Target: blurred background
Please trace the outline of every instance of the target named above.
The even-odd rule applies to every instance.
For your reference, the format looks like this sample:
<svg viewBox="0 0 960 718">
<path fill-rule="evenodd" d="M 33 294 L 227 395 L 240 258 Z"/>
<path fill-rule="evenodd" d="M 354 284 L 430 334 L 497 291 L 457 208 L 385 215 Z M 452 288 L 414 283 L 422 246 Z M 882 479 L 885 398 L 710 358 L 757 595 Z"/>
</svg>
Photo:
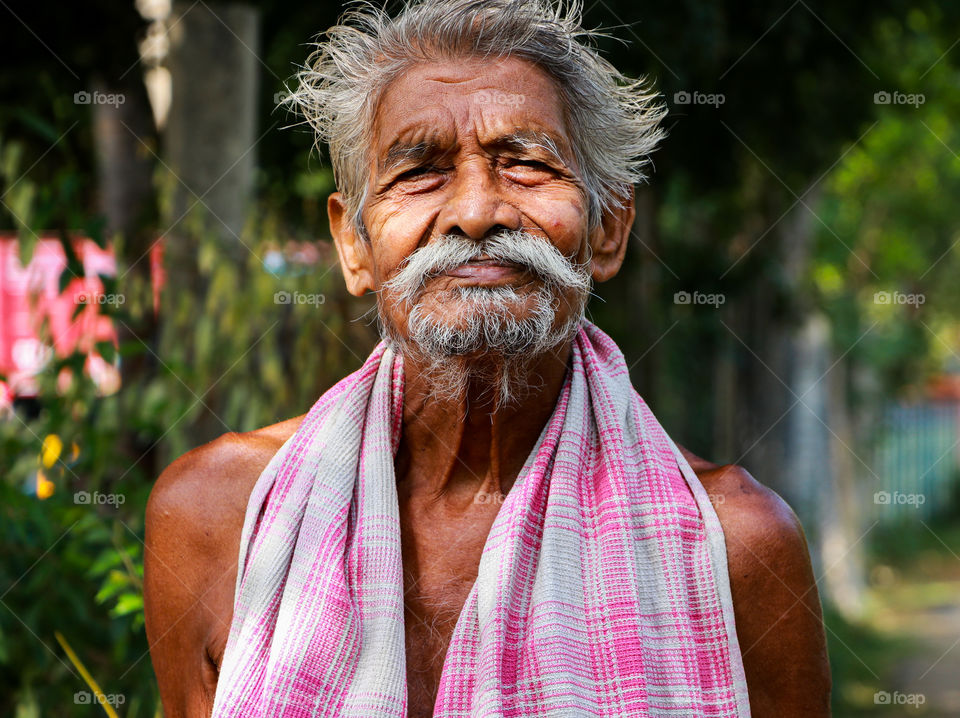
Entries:
<svg viewBox="0 0 960 718">
<path fill-rule="evenodd" d="M 672 437 L 715 463 L 739 463 L 790 501 L 804 524 L 825 609 L 837 716 L 960 716 L 960 423 L 960 5 L 926 0 L 873 2 L 685 0 L 642 7 L 628 0 L 587 0 L 586 24 L 616 36 L 599 44 L 621 71 L 654 79 L 669 108 L 667 141 L 654 157 L 651 182 L 638 190 L 638 215 L 625 268 L 591 303 L 590 316 L 619 342 L 638 388 Z M 143 509 L 153 480 L 174 457 L 226 431 L 244 431 L 303 413 L 325 389 L 360 364 L 377 339 L 369 302 L 347 297 L 329 240 L 324 201 L 334 187 L 328 162 L 307 130 L 275 107 L 314 35 L 333 24 L 343 8 L 336 2 L 113 0 L 50 4 L 0 1 L 0 716 L 161 715 L 142 614 Z"/>
</svg>

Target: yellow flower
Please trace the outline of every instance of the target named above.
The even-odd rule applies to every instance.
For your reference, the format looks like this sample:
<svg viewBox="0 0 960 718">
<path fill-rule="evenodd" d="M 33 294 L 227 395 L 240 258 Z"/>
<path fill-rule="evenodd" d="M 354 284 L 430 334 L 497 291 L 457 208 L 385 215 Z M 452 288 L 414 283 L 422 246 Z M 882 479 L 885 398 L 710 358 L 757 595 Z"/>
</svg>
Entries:
<svg viewBox="0 0 960 718">
<path fill-rule="evenodd" d="M 36 494 L 39 499 L 42 500 L 49 498 L 54 492 L 55 486 L 53 482 L 47 479 L 43 472 L 38 470 L 37 475 L 37 481 Z"/>
<path fill-rule="evenodd" d="M 51 468 L 57 461 L 62 451 L 63 443 L 57 434 L 49 434 L 43 440 L 41 452 L 41 462 L 44 468 Z"/>
</svg>

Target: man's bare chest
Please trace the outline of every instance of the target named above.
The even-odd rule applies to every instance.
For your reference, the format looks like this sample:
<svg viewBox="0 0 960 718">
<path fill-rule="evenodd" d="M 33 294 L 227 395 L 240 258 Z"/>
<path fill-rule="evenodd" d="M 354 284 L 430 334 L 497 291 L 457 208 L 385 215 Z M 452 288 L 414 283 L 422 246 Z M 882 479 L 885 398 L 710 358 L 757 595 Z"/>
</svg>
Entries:
<svg viewBox="0 0 960 718">
<path fill-rule="evenodd" d="M 480 507 L 457 516 L 447 515 L 443 512 L 401 504 L 401 536 L 404 572 L 405 628 L 409 718 L 431 717 L 447 650 L 462 609 L 476 578 L 480 559 L 490 528 L 496 515 L 496 507 Z"/>
</svg>

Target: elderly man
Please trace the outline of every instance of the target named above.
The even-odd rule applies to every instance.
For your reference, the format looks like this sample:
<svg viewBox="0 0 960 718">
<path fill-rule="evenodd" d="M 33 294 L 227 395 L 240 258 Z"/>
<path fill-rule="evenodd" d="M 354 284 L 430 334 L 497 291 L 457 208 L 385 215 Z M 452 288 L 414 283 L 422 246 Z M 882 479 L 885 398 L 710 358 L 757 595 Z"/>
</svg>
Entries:
<svg viewBox="0 0 960 718">
<path fill-rule="evenodd" d="M 829 679 L 818 596 L 801 530 L 790 508 L 738 466 L 716 466 L 675 445 L 631 386 L 623 357 L 609 338 L 583 318 L 591 283 L 610 279 L 621 267 L 634 215 L 633 186 L 657 140 L 663 110 L 642 84 L 628 81 L 585 43 L 577 4 L 556 9 L 544 0 L 428 0 L 405 7 L 395 19 L 365 5 L 331 30 L 302 74 L 294 99 L 330 150 L 339 190 L 328 201 L 330 224 L 349 291 L 376 292 L 384 340 L 359 370 L 323 395 L 306 415 L 246 434 L 229 434 L 175 461 L 158 480 L 148 505 L 145 592 L 148 636 L 167 717 L 279 716 L 827 716 Z"/>
</svg>

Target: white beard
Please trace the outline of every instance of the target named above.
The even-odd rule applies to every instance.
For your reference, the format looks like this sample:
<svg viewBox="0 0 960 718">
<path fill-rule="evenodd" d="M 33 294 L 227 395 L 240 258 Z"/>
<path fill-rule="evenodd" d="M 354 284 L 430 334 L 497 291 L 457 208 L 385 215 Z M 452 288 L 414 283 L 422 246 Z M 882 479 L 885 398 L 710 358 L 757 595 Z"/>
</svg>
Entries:
<svg viewBox="0 0 960 718">
<path fill-rule="evenodd" d="M 381 319 L 383 337 L 407 357 L 415 358 L 424 365 L 434 394 L 441 400 L 456 400 L 464 396 L 472 379 L 487 384 L 496 405 L 511 404 L 524 396 L 534 378 L 528 374 L 531 361 L 572 338 L 583 319 L 591 285 L 586 265 L 575 265 L 545 239 L 521 232 L 503 232 L 481 243 L 454 235 L 417 250 L 384 288 L 410 305 L 404 338 Z M 482 255 L 524 266 L 543 283 L 533 294 L 520 294 L 512 287 L 457 287 L 431 311 L 415 300 L 426 279 Z M 566 302 L 565 295 L 574 294 L 567 319 L 557 326 L 559 308 Z"/>
</svg>

